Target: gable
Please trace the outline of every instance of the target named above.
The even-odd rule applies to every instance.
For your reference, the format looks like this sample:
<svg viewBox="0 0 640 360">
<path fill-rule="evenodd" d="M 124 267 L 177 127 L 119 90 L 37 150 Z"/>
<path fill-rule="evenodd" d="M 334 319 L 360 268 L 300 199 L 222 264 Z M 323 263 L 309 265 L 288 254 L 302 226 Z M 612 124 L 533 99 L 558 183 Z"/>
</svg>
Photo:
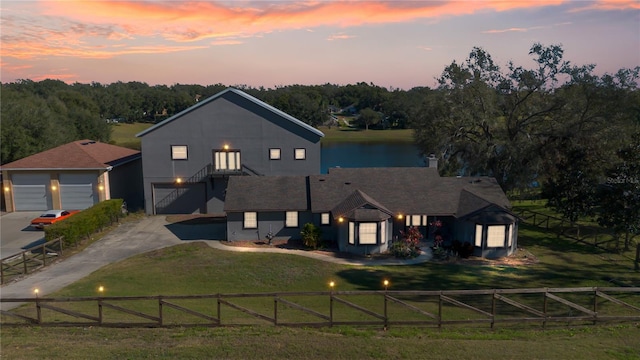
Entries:
<svg viewBox="0 0 640 360">
<path fill-rule="evenodd" d="M 143 137 L 185 117 L 185 116 L 202 110 L 223 99 L 257 115 L 277 125 L 306 138 L 316 138 L 316 140 L 324 136 L 321 131 L 292 116 L 287 114 L 244 92 L 233 88 L 229 88 L 216 94 L 153 126 L 137 134 L 136 137 Z"/>
</svg>

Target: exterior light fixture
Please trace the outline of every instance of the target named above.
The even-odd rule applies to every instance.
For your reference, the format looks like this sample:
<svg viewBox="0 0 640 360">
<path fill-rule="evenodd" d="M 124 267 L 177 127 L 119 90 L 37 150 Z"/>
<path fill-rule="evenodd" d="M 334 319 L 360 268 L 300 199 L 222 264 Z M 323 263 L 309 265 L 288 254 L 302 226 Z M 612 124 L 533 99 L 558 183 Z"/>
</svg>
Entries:
<svg viewBox="0 0 640 360">
<path fill-rule="evenodd" d="M 401 220 L 403 219 L 403 215 L 402 214 L 398 214 L 397 217 L 400 221 Z"/>
<path fill-rule="evenodd" d="M 224 150 L 227 151 L 229 150 L 229 145 L 228 144 L 224 144 L 223 147 Z"/>
<path fill-rule="evenodd" d="M 182 183 L 182 179 L 180 178 L 176 178 L 175 182 L 178 184 Z"/>
<path fill-rule="evenodd" d="M 98 187 L 100 191 L 103 191 L 104 190 L 104 186 L 103 185 L 99 185 L 99 187 Z"/>
<path fill-rule="evenodd" d="M 4 191 L 7 192 L 11 191 L 9 190 L 11 189 L 7 186 L 8 187 L 4 187 Z"/>
<path fill-rule="evenodd" d="M 338 222 L 342 223 L 344 221 L 343 217 L 339 217 L 338 220 Z"/>
<path fill-rule="evenodd" d="M 51 187 L 52 192 L 53 191 L 57 190 L 57 186 L 53 185 Z"/>
</svg>

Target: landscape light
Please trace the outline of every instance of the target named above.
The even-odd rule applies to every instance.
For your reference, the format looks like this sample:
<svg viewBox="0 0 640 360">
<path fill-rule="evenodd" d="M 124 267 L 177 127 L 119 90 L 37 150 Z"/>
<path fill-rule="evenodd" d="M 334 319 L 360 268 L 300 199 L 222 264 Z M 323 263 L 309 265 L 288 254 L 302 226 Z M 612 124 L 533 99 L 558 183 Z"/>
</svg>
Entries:
<svg viewBox="0 0 640 360">
<path fill-rule="evenodd" d="M 104 288 L 103 286 L 99 286 L 98 288 L 98 292 L 102 294 L 104 292 Z"/>
<path fill-rule="evenodd" d="M 330 281 L 329 284 L 330 288 L 333 289 L 335 285 L 335 282 L 334 281 Z"/>
<path fill-rule="evenodd" d="M 386 278 L 383 282 L 383 284 L 385 288 L 386 291 L 389 285 L 389 282 Z"/>
<path fill-rule="evenodd" d="M 39 290 L 37 287 L 35 290 L 34 288 L 34 293 L 37 298 L 39 291 Z"/>
</svg>

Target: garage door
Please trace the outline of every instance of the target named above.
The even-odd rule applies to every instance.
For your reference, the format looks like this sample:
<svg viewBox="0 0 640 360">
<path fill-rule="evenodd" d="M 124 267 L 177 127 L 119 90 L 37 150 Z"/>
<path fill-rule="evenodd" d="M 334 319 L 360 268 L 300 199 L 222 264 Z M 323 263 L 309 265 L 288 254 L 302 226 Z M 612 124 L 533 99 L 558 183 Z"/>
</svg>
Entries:
<svg viewBox="0 0 640 360">
<path fill-rule="evenodd" d="M 50 182 L 50 178 L 49 174 L 14 174 L 11 176 L 13 187 L 14 205 L 16 211 L 37 211 L 52 209 L 52 198 L 49 188 Z"/>
<path fill-rule="evenodd" d="M 60 190 L 61 207 L 66 210 L 82 210 L 90 207 L 97 203 L 98 198 L 97 193 L 97 174 L 60 174 L 59 178 Z"/>
<path fill-rule="evenodd" d="M 204 183 L 193 183 L 191 184 L 183 184 L 179 185 L 171 184 L 153 184 L 153 194 L 155 214 L 193 214 L 206 213 L 206 188 Z"/>
</svg>

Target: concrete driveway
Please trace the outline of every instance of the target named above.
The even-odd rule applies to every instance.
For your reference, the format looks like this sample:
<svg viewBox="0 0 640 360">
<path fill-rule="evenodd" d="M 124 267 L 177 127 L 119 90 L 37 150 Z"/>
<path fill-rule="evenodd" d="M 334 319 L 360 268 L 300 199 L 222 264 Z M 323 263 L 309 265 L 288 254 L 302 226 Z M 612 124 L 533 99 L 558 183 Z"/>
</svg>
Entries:
<svg viewBox="0 0 640 360">
<path fill-rule="evenodd" d="M 44 240 L 44 231 L 30 228 L 30 221 L 40 215 L 43 211 L 30 211 L 28 212 L 15 212 L 3 214 L 0 218 L 0 258 L 2 258 L 19 253 L 25 249 Z"/>
</svg>

